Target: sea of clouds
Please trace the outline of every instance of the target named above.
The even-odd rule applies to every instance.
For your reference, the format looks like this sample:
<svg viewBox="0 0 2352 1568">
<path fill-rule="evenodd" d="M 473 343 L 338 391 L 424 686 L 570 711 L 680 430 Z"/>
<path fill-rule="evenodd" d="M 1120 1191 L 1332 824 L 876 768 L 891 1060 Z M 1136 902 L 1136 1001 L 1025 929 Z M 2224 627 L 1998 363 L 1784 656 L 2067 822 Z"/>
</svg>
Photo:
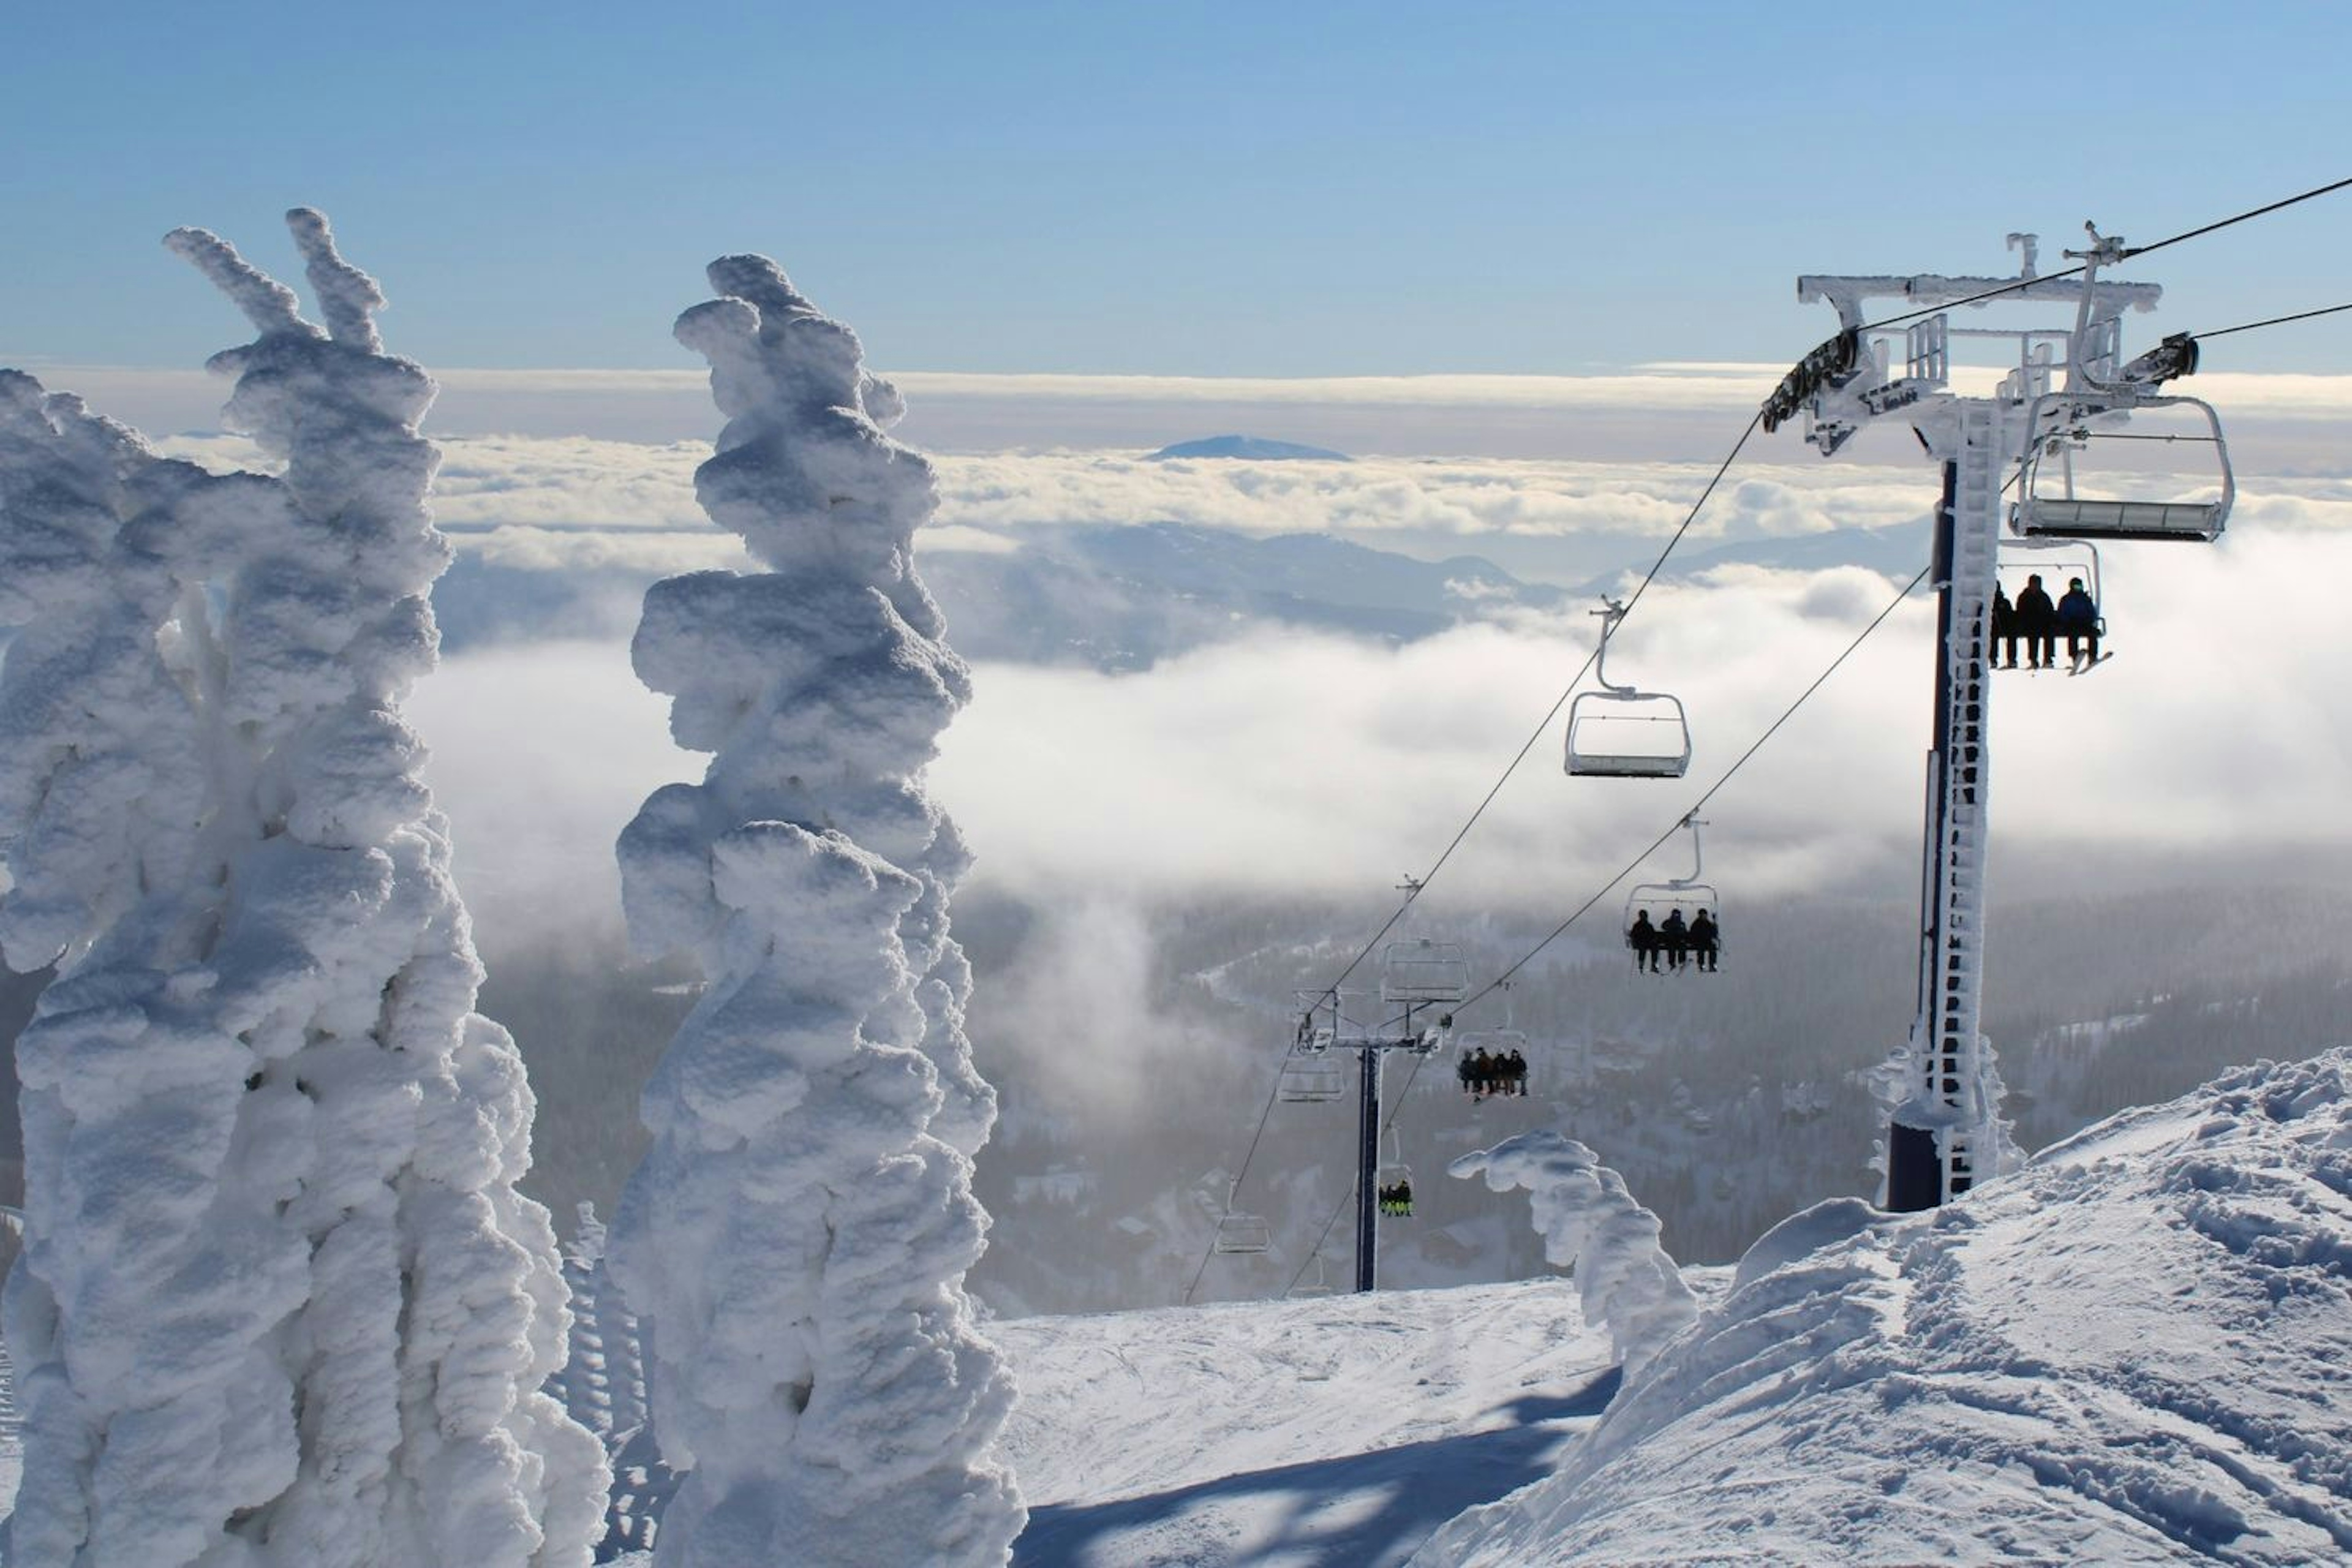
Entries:
<svg viewBox="0 0 2352 1568">
<path fill-rule="evenodd" d="M 980 668 L 977 700 L 946 737 L 937 784 L 980 854 L 982 880 L 1043 899 L 1378 888 L 1430 863 L 1552 705 L 1590 649 L 1591 621 L 1574 612 L 1478 621 L 1403 646 L 1261 626 L 1128 675 L 1007 663 Z M 2305 451 L 2297 474 L 2244 472 L 2234 526 L 2221 546 L 2113 545 L 2104 563 L 2114 660 L 2086 679 L 2003 677 L 1996 702 L 1997 816 L 2011 865 L 2045 868 L 2050 889 L 2138 863 L 2320 865 L 2346 849 L 2352 631 L 2332 587 L 2352 561 L 2352 477 L 2330 472 L 2299 413 L 2252 443 Z M 1013 552 L 1054 527 L 1178 521 L 1257 535 L 1318 531 L 1424 557 L 1478 552 L 1555 582 L 1648 561 L 1703 488 L 1714 462 L 1395 455 L 1336 462 L 1150 461 L 1142 449 L 1059 447 L 940 456 L 941 511 L 919 550 Z M 1648 594 L 1614 650 L 1615 673 L 1681 694 L 1693 717 L 1696 760 L 1679 784 L 1564 779 L 1554 718 L 1447 868 L 1447 893 L 1469 905 L 1570 906 L 1673 823 L 1885 606 L 1900 584 L 1856 565 L 1806 572 L 1727 565 Z M 417 706 L 477 909 L 595 910 L 610 900 L 609 838 L 649 787 L 697 765 L 665 743 L 658 709 L 629 675 L 624 633 L 604 626 L 584 640 L 549 636 L 479 647 L 449 660 Z M 1927 742 L 1932 609 L 1924 592 L 1904 606 L 1709 805 L 1711 860 L 1752 896 L 1861 890 L 1903 897 L 1915 872 L 1921 759 Z M 462 551 L 528 573 L 663 572 L 733 564 L 732 542 L 704 521 L 690 490 L 698 442 L 501 435 L 447 437 L 436 510 Z M 1935 501 L 1935 468 L 1893 447 L 1863 462 L 1825 462 L 1786 437 L 1727 474 L 1688 544 L 1783 538 L 1919 519 Z M 1204 403 L 1202 419 L 1162 431 L 1172 439 L 1237 423 L 1245 410 Z M 185 455 L 243 458 L 232 437 L 184 437 Z"/>
</svg>

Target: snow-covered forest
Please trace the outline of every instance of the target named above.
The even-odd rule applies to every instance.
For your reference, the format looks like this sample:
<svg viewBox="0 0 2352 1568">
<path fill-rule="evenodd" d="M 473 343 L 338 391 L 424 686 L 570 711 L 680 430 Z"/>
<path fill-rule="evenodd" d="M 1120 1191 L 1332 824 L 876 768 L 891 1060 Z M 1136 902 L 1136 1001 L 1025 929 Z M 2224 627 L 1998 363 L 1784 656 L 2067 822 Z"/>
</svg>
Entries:
<svg viewBox="0 0 2352 1568">
<path fill-rule="evenodd" d="M 904 273 L 726 253 L 664 299 L 611 298 L 660 369 L 509 371 L 412 357 L 401 293 L 416 237 L 356 245 L 306 205 L 268 238 L 173 227 L 146 260 L 226 347 L 163 370 L 41 356 L 0 370 L 0 1563 L 14 1568 L 667 1568 L 2214 1561 L 2280 1566 L 2352 1558 L 2352 841 L 2343 831 L 2352 638 L 2329 584 L 2352 562 L 2351 380 L 2193 371 L 2198 342 L 2147 332 L 2133 250 L 2095 229 L 2074 273 L 2040 273 L 2029 235 L 2000 275 L 1808 278 L 1842 324 L 1790 368 L 1694 358 L 1586 377 L 1234 378 L 907 371 L 859 329 Z M 1991 673 L 2026 570 L 2099 589 L 2092 657 Z M 2121 462 L 2128 499 L 2076 499 L 2091 433 L 2201 408 L 2207 393 L 2234 424 Z M 1941 323 L 1985 286 L 2066 318 L 1955 371 Z M 1665 753 L 1578 750 L 1578 693 L 1640 709 Z M 1706 910 L 1714 936 L 1649 948 L 1648 904 Z"/>
</svg>

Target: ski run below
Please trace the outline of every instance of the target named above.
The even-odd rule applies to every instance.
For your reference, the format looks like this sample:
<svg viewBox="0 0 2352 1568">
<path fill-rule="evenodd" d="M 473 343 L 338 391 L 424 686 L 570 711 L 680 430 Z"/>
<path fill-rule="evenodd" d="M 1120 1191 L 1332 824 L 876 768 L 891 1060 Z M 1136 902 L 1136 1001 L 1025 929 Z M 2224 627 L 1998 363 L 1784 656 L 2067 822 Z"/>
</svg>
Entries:
<svg viewBox="0 0 2352 1568">
<path fill-rule="evenodd" d="M 1606 1331 L 1586 1326 L 1573 1287 L 1561 1280 L 990 1322 L 1022 1389 L 1004 1442 L 1032 1512 L 1013 1555 L 1021 1568 L 1251 1564 L 1262 1568 L 1672 1563 L 2308 1563 L 2352 1558 L 2352 1052 L 2244 1069 L 2169 1104 L 2119 1114 L 1942 1212 L 1894 1218 L 1846 1200 L 1807 1210 L 1759 1242 L 1739 1270 L 1687 1270 L 1704 1313 L 1622 1397 Z"/>
<path fill-rule="evenodd" d="M 1419 1563 L 1423 1568 L 1585 1563 L 2321 1563 L 2352 1553 L 2352 1052 L 2305 1062 L 2245 1068 L 2168 1105 L 2121 1113 L 1944 1211 L 1894 1219 L 1847 1201 L 1806 1212 L 1759 1244 L 1735 1289 L 1721 1271 L 1690 1271 L 1706 1313 L 1619 1400 L 1605 1337 L 1585 1329 L 1573 1290 L 1551 1282 L 994 1323 L 1024 1391 L 1008 1445 L 1034 1514 L 1014 1558 L 1024 1568 Z"/>
</svg>

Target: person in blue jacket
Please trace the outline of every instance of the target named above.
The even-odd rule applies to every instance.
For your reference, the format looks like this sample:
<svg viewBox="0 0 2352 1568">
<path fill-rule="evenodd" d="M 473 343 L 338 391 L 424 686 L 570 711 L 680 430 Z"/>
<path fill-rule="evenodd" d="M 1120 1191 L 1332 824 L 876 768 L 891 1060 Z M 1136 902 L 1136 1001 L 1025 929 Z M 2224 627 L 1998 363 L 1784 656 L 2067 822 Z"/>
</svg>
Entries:
<svg viewBox="0 0 2352 1568">
<path fill-rule="evenodd" d="M 2098 610 L 2080 577 L 2070 578 L 2068 591 L 2058 603 L 2055 613 L 2058 628 L 2066 636 L 2071 667 L 2077 671 L 2099 661 Z"/>
</svg>

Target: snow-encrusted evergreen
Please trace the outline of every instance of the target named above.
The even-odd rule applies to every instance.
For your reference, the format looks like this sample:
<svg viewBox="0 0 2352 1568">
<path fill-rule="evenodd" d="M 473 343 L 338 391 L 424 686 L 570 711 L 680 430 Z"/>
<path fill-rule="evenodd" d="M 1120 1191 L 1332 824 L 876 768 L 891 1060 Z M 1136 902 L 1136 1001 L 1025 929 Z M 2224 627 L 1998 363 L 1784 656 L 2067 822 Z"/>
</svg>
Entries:
<svg viewBox="0 0 2352 1568">
<path fill-rule="evenodd" d="M 930 466 L 883 432 L 902 410 L 895 390 L 863 370 L 856 338 L 814 309 L 765 258 L 734 256 L 709 268 L 717 298 L 683 313 L 676 335 L 708 359 L 726 426 L 696 479 L 701 504 L 771 571 L 668 578 L 649 591 L 633 656 L 642 679 L 673 699 L 671 731 L 682 747 L 715 753 L 702 784 L 668 785 L 649 797 L 618 845 L 632 937 L 643 952 L 691 953 L 711 983 L 659 1067 L 643 1102 L 656 1144 L 628 1186 L 614 1224 L 610 1266 L 649 1330 L 654 1422 L 666 1458 L 688 1476 L 663 1519 L 656 1560 L 666 1566 L 1003 1563 L 1024 1514 L 995 1446 L 1013 1393 L 996 1352 L 976 1334 L 961 1279 L 982 1250 L 985 1218 L 970 1192 L 970 1158 L 992 1122 L 993 1098 L 972 1068 L 961 1021 L 971 974 L 948 930 L 948 896 L 968 857 L 919 776 L 970 685 L 911 563 L 911 535 L 937 506 Z"/>
<path fill-rule="evenodd" d="M 1591 1149 L 1555 1132 L 1538 1130 L 1455 1159 L 1448 1168 L 1454 1177 L 1483 1176 L 1490 1189 L 1499 1193 L 1521 1186 L 1529 1192 L 1534 1226 L 1544 1237 L 1546 1258 L 1557 1267 L 1572 1268 L 1586 1322 L 1607 1325 L 1629 1385 L 1674 1337 L 1697 1320 L 1697 1304 L 1672 1258 L 1663 1250 L 1658 1217 L 1634 1201 L 1619 1173 L 1601 1165 Z"/>
<path fill-rule="evenodd" d="M 60 964 L 20 1043 L 29 1243 L 6 1288 L 5 1329 L 27 1402 L 26 1470 L 5 1553 L 16 1568 L 472 1564 L 546 1568 L 586 1563 L 600 1526 L 606 1474 L 598 1447 L 540 1387 L 563 1354 L 564 1296 L 546 1212 L 513 1190 L 528 1164 L 531 1100 L 510 1037 L 471 1009 L 481 973 L 402 698 L 436 656 L 427 590 L 448 559 L 424 502 L 436 457 L 415 428 L 435 390 L 421 368 L 381 353 L 374 281 L 342 261 L 320 216 L 288 215 L 331 332 L 300 319 L 293 295 L 203 230 L 168 237 L 236 302 L 259 335 L 212 363 L 236 380 L 227 416 L 286 462 L 283 476 L 204 474 L 21 375 L 0 374 L 0 617 L 19 626 L 0 677 L 0 842 L 14 885 L 0 906 L 0 942 L 16 965 Z"/>
</svg>

